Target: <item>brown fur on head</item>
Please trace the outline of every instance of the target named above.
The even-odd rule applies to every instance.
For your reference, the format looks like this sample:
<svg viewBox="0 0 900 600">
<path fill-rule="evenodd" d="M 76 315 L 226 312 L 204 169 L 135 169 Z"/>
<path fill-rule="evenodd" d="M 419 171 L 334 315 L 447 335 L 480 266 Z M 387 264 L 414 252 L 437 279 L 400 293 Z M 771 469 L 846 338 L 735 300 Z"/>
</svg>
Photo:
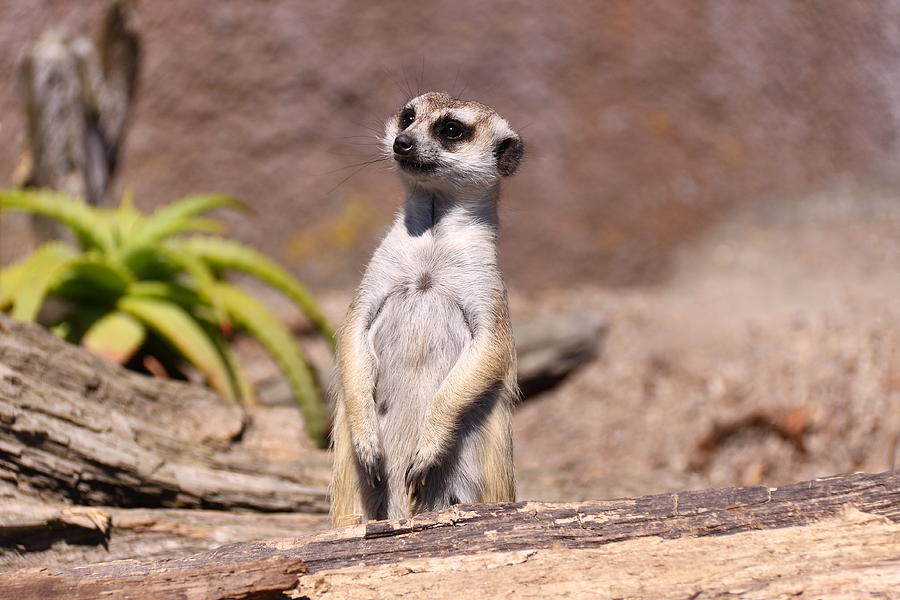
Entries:
<svg viewBox="0 0 900 600">
<path fill-rule="evenodd" d="M 506 120 L 489 107 L 475 101 L 462 101 L 440 92 L 428 92 L 410 100 L 393 116 L 387 121 L 383 140 L 385 151 L 395 162 L 402 177 L 418 185 L 485 186 L 493 184 L 502 176 L 513 175 L 525 151 L 522 141 Z"/>
</svg>

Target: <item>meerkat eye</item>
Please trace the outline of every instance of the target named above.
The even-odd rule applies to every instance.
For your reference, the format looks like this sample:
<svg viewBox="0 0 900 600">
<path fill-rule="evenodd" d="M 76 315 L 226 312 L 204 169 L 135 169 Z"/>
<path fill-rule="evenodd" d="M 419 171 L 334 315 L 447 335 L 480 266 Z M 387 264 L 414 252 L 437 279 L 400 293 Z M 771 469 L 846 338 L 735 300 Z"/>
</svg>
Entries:
<svg viewBox="0 0 900 600">
<path fill-rule="evenodd" d="M 466 129 L 464 125 L 458 121 L 452 120 L 447 120 L 440 129 L 440 135 L 447 140 L 459 140 L 465 133 Z"/>
<path fill-rule="evenodd" d="M 410 108 L 406 108 L 400 113 L 399 118 L 399 125 L 401 130 L 403 130 L 410 126 L 415 120 L 415 114 L 414 110 Z"/>
</svg>

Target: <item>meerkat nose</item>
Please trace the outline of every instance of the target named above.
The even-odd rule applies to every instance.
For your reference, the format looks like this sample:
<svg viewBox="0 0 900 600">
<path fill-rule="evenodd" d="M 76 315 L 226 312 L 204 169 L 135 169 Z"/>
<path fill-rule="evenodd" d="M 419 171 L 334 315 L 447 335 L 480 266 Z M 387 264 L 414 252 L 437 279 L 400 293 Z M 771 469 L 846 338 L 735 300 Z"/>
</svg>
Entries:
<svg viewBox="0 0 900 600">
<path fill-rule="evenodd" d="M 411 153 L 415 146 L 414 139 L 410 136 L 406 134 L 401 134 L 396 137 L 393 146 L 393 151 L 399 155 L 405 156 Z"/>
</svg>

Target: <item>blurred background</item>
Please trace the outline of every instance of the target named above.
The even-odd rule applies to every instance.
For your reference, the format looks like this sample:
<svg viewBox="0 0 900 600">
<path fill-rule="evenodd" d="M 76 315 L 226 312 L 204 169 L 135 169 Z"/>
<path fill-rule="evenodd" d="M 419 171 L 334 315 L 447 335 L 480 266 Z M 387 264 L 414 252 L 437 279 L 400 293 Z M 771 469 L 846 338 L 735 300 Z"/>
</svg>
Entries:
<svg viewBox="0 0 900 600">
<path fill-rule="evenodd" d="M 504 182 L 500 252 L 516 320 L 575 311 L 605 319 L 609 331 L 595 357 L 555 388 L 523 403 L 515 418 L 521 497 L 553 500 L 609 497 L 715 485 L 776 484 L 840 472 L 897 468 L 900 460 L 900 2 L 831 1 L 763 3 L 733 1 L 605 2 L 312 2 L 146 1 L 140 5 L 142 59 L 137 91 L 111 197 L 129 185 L 146 210 L 189 193 L 217 191 L 236 195 L 255 207 L 256 215 L 227 215 L 233 235 L 273 255 L 309 284 L 338 323 L 362 269 L 400 202 L 400 185 L 383 163 L 361 166 L 378 155 L 377 137 L 385 119 L 411 95 L 435 88 L 494 106 L 521 133 L 529 153 L 518 174 Z M 94 35 L 106 4 L 101 0 L 3 0 L 0 14 L 0 187 L 10 187 L 25 137 L 25 118 L 15 82 L 22 51 L 49 25 L 62 25 L 75 34 Z M 27 219 L 4 214 L 0 223 L 0 265 L 19 257 L 30 245 Z"/>
</svg>

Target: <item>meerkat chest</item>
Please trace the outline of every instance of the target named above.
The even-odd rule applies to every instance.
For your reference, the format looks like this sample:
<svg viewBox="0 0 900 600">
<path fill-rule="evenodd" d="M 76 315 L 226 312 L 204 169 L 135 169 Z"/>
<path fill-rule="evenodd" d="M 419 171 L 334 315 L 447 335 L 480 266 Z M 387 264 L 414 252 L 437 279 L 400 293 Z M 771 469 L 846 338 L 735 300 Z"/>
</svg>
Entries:
<svg viewBox="0 0 900 600">
<path fill-rule="evenodd" d="M 493 243 L 478 235 L 462 232 L 456 235 L 443 237 L 425 236 L 410 239 L 402 251 L 393 257 L 391 278 L 394 291 L 407 296 L 444 297 L 463 301 L 467 295 L 477 294 L 480 289 L 493 288 L 492 282 L 499 277 L 496 267 Z"/>
<path fill-rule="evenodd" d="M 472 235 L 435 236 L 429 235 L 387 238 L 374 258 L 372 275 L 388 283 L 385 294 L 370 325 L 371 347 L 380 362 L 379 379 L 382 391 L 390 389 L 389 380 L 396 375 L 415 373 L 421 386 L 428 381 L 437 386 L 463 348 L 474 336 L 475 315 L 482 298 L 489 297 L 500 281 L 492 240 L 476 233 Z"/>
</svg>

